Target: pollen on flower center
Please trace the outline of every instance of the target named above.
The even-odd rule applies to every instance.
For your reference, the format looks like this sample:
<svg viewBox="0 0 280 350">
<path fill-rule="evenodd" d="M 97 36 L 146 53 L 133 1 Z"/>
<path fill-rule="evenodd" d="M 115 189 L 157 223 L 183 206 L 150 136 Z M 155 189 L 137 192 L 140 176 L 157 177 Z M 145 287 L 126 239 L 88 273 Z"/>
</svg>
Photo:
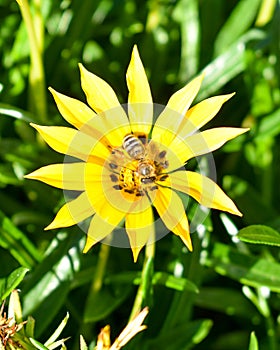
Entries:
<svg viewBox="0 0 280 350">
<path fill-rule="evenodd" d="M 110 179 L 112 183 L 112 187 L 117 190 L 120 190 L 126 193 L 133 194 L 137 196 L 143 196 L 148 191 L 155 191 L 158 187 L 156 182 L 158 180 L 162 181 L 168 177 L 168 175 L 162 171 L 167 169 L 169 164 L 166 158 L 166 151 L 161 149 L 153 141 L 147 142 L 147 138 L 140 139 L 139 137 L 132 135 L 125 135 L 122 146 L 113 149 L 108 163 L 110 172 Z"/>
</svg>

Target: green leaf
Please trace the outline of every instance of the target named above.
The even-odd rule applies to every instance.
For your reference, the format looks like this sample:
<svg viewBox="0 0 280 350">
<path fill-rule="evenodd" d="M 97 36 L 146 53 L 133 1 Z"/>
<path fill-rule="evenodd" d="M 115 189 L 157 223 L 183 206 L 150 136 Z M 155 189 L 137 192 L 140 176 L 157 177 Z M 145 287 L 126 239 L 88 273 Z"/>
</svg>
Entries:
<svg viewBox="0 0 280 350">
<path fill-rule="evenodd" d="M 106 317 L 110 314 L 121 304 L 122 304 L 131 292 L 132 286 L 123 285 L 119 285 L 112 289 L 112 286 L 105 286 L 96 294 L 89 294 L 84 314 L 84 322 L 95 322 L 100 320 Z"/>
<path fill-rule="evenodd" d="M 0 164 L 0 182 L 0 186 L 2 186 L 1 184 L 8 185 L 6 184 L 18 185 L 22 183 L 22 180 L 19 180 L 14 171 L 14 170 L 10 164 Z"/>
<path fill-rule="evenodd" d="M 229 18 L 227 20 L 218 34 L 215 43 L 215 51 L 216 55 L 220 54 L 224 51 L 244 33 L 249 29 L 255 18 L 260 4 L 261 0 L 242 0 L 244 1 L 237 2 L 236 6 L 230 14 Z"/>
<path fill-rule="evenodd" d="M 29 316 L 28 315 L 27 322 L 25 325 L 25 335 L 28 337 L 32 337 L 32 338 L 34 337 L 35 321 L 33 317 Z"/>
<path fill-rule="evenodd" d="M 262 119 L 259 124 L 256 136 L 256 139 L 259 140 L 263 139 L 265 137 L 273 137 L 277 136 L 280 132 L 280 109 L 279 109 L 274 112 L 262 118 Z"/>
<path fill-rule="evenodd" d="M 152 279 L 152 285 L 164 285 L 165 287 L 179 291 L 184 291 L 184 290 L 196 293 L 198 293 L 198 289 L 196 285 L 188 279 L 180 277 L 175 277 L 175 276 L 165 272 L 158 271 L 153 274 Z M 132 271 L 126 271 L 128 272 L 113 275 L 106 278 L 106 283 L 113 283 L 111 282 L 130 285 L 132 283 L 135 285 L 139 285 L 141 281 L 141 273 Z M 93 269 L 89 269 L 90 272 Z M 92 277 L 92 271 L 91 274 Z"/>
<path fill-rule="evenodd" d="M 205 262 L 207 266 L 214 268 L 217 273 L 221 274 L 240 282 L 245 285 L 256 287 L 261 287 L 266 286 L 272 291 L 280 293 L 280 264 L 269 260 L 258 258 L 238 252 L 237 250 L 221 243 L 216 243 L 210 257 Z"/>
<path fill-rule="evenodd" d="M 276 246 L 280 246 L 280 233 L 268 226 L 262 225 L 252 225 L 244 228 L 240 230 L 237 236 L 239 239 L 245 242 L 257 244 L 264 244 Z"/>
<path fill-rule="evenodd" d="M 258 341 L 256 336 L 255 333 L 256 332 L 252 332 L 250 336 L 250 342 L 248 350 L 257 350 L 259 349 L 258 345 Z"/>
<path fill-rule="evenodd" d="M 65 317 L 60 324 L 56 329 L 49 339 L 43 344 L 49 348 L 50 348 L 60 335 L 65 327 L 67 323 L 69 318 L 69 314 L 67 313 Z"/>
<path fill-rule="evenodd" d="M 227 315 L 233 315 L 239 317 L 246 318 L 250 320 L 259 320 L 260 318 L 259 314 L 256 309 L 244 296 L 240 291 L 222 286 L 220 287 L 202 287 L 199 292 L 195 299 L 195 305 L 201 308 L 206 309 L 217 311 L 223 313 Z"/>
<path fill-rule="evenodd" d="M 189 280 L 185 278 L 180 278 L 164 272 L 156 272 L 153 277 L 153 284 L 158 285 L 164 285 L 165 287 L 180 291 L 184 291 L 186 290 L 191 292 L 198 293 L 198 289 L 196 285 L 192 282 Z"/>
<path fill-rule="evenodd" d="M 166 349 L 166 345 L 168 344 L 168 350 L 186 350 L 192 348 L 195 344 L 199 344 L 209 333 L 212 326 L 212 321 L 207 319 L 198 320 L 191 322 L 178 325 L 159 336 L 151 340 L 147 341 L 147 349 L 151 350 L 154 349 Z"/>
<path fill-rule="evenodd" d="M 199 62 L 199 44 L 200 34 L 199 11 L 199 6 L 197 0 L 183 0 L 177 2 L 173 12 L 173 17 L 180 25 L 182 41 L 181 51 L 180 70 L 179 68 L 178 78 L 180 82 L 186 82 L 193 76 L 197 73 L 197 70 Z"/>
<path fill-rule="evenodd" d="M 0 103 L 0 114 L 17 119 L 19 119 L 29 123 L 32 122 L 34 122 L 34 118 L 33 118 L 31 113 L 28 112 L 23 110 L 16 107 L 5 104 Z"/>
<path fill-rule="evenodd" d="M 9 296 L 9 295 L 20 283 L 23 279 L 25 275 L 25 274 L 30 270 L 24 267 L 19 267 L 11 273 L 8 277 L 0 279 L 0 302 Z"/>
<path fill-rule="evenodd" d="M 80 337 L 80 350 L 88 350 L 87 344 L 86 343 L 82 335 Z"/>
<path fill-rule="evenodd" d="M 255 186 L 244 180 L 236 176 L 227 175 L 223 179 L 223 188 L 230 197 L 237 203 L 240 210 L 244 215 L 243 219 L 245 223 L 250 224 L 262 224 L 265 222 L 270 222 L 274 220 L 279 217 L 279 215 L 275 208 L 271 205 L 264 202 L 262 196 L 260 192 L 256 190 Z"/>
<path fill-rule="evenodd" d="M 71 282 L 74 277 L 75 273 L 80 267 L 80 258 L 79 235 L 71 235 L 69 239 L 65 233 L 60 232 L 50 245 L 48 254 L 44 260 L 32 271 L 27 282 L 24 286 L 22 293 L 23 315 L 31 315 L 36 319 L 41 320 L 36 326 L 36 335 L 40 334 L 46 328 L 56 315 L 64 303 L 70 289 Z"/>
<path fill-rule="evenodd" d="M 29 338 L 30 342 L 34 345 L 36 349 L 43 350 L 48 350 L 48 348 L 46 347 L 38 341 L 33 338 Z"/>
<path fill-rule="evenodd" d="M 246 55 L 246 44 L 253 40 L 259 40 L 264 39 L 265 35 L 261 30 L 252 29 L 244 35 L 240 37 L 238 41 L 230 45 L 225 52 L 224 52 L 207 65 L 203 70 L 205 77 L 203 81 L 202 87 L 200 91 L 196 100 L 201 100 L 209 96 L 214 93 L 222 87 L 228 82 L 239 74 L 245 69 Z"/>
<path fill-rule="evenodd" d="M 23 266 L 30 268 L 34 266 L 37 262 L 41 260 L 41 257 L 39 253 L 36 248 L 23 232 L 22 232 L 13 224 L 11 220 L 7 217 L 0 211 L 0 245 L 6 249 L 9 250 L 11 255 Z"/>
</svg>

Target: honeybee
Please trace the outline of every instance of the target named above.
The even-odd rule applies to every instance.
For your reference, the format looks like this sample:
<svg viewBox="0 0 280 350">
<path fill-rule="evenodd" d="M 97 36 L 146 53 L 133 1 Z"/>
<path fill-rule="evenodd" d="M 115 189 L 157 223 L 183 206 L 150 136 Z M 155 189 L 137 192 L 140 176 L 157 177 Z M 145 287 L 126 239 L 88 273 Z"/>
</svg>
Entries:
<svg viewBox="0 0 280 350">
<path fill-rule="evenodd" d="M 131 158 L 135 160 L 139 160 L 144 159 L 145 155 L 145 148 L 141 140 L 137 137 L 131 134 L 129 134 L 124 137 L 122 145 L 123 148 Z"/>
<path fill-rule="evenodd" d="M 146 153 L 145 147 L 142 141 L 134 135 L 130 134 L 125 136 L 123 140 L 122 147 L 133 160 L 137 160 L 139 161 L 137 169 L 137 172 L 140 178 L 141 183 L 146 184 L 150 184 L 154 182 L 156 178 L 155 168 L 151 161 L 145 159 Z"/>
</svg>

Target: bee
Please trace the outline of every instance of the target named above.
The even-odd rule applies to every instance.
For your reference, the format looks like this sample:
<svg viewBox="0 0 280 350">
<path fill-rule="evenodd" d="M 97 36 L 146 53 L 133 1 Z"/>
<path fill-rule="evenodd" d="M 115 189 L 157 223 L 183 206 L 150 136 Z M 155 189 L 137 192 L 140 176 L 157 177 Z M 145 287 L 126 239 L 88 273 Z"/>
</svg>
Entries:
<svg viewBox="0 0 280 350">
<path fill-rule="evenodd" d="M 122 145 L 123 148 L 132 159 L 136 160 L 140 160 L 144 159 L 145 155 L 145 148 L 141 140 L 137 137 L 131 134 L 129 134 L 124 137 Z"/>
<path fill-rule="evenodd" d="M 141 160 L 143 161 L 140 161 L 138 166 L 137 171 L 140 177 L 140 180 L 142 184 L 149 184 L 153 183 L 156 179 L 156 175 L 155 168 L 149 161 Z"/>
<path fill-rule="evenodd" d="M 141 183 L 147 185 L 145 184 L 150 184 L 154 182 L 156 178 L 155 168 L 151 161 L 145 159 L 146 155 L 145 148 L 143 142 L 139 138 L 132 134 L 128 134 L 128 135 L 124 137 L 122 145 L 123 148 L 127 153 L 133 160 L 138 160 L 137 174 L 140 178 Z"/>
</svg>

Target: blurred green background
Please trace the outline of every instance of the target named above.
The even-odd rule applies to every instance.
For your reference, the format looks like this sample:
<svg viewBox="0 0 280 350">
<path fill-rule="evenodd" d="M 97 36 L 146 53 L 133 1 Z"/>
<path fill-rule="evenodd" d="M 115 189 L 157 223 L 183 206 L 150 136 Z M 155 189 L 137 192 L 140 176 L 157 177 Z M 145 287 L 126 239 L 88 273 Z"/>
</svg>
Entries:
<svg viewBox="0 0 280 350">
<path fill-rule="evenodd" d="M 16 0 L 0 0 L 0 287 L 2 299 L 8 297 L 10 291 L 19 285 L 24 318 L 31 314 L 36 319 L 35 338 L 43 343 L 54 331 L 68 310 L 70 318 L 63 332 L 64 337 L 72 336 L 66 343 L 67 349 L 79 349 L 78 338 L 81 333 L 92 348 L 101 327 L 110 323 L 114 339 L 127 323 L 141 277 L 144 284 L 143 306 L 149 305 L 148 329 L 135 337 L 125 349 L 205 349 L 212 350 L 255 349 L 276 350 L 280 348 L 280 266 L 279 261 L 280 137 L 280 0 L 149 0 L 96 0 L 30 1 L 31 20 L 36 29 L 39 56 L 32 53 L 32 43 Z M 99 243 L 86 256 L 81 253 L 85 240 L 84 233 L 77 227 L 47 232 L 43 231 L 64 201 L 62 191 L 37 182 L 23 179 L 23 175 L 43 165 L 63 161 L 63 156 L 46 147 L 29 125 L 30 121 L 46 125 L 63 125 L 63 120 L 46 88 L 50 86 L 65 94 L 86 101 L 80 85 L 77 63 L 81 62 L 90 70 L 110 83 L 124 104 L 127 100 L 125 75 L 134 43 L 138 46 L 150 83 L 155 103 L 165 104 L 172 94 L 200 72 L 205 71 L 205 78 L 196 102 L 216 94 L 237 93 L 207 127 L 220 126 L 250 127 L 250 132 L 229 143 L 214 153 L 218 182 L 233 200 L 244 215 L 241 219 L 213 210 L 200 227 L 199 233 L 193 233 L 194 253 L 187 253 L 178 237 L 169 234 L 157 243 L 155 260 L 142 272 L 143 252 L 135 265 L 128 249 L 112 248 L 106 262 L 102 286 L 96 293 L 92 289 L 101 257 Z M 190 215 L 198 207 L 193 203 L 188 210 Z M 17 278 L 9 276 L 17 268 Z M 241 228 L 240 241 L 235 236 Z"/>
</svg>

